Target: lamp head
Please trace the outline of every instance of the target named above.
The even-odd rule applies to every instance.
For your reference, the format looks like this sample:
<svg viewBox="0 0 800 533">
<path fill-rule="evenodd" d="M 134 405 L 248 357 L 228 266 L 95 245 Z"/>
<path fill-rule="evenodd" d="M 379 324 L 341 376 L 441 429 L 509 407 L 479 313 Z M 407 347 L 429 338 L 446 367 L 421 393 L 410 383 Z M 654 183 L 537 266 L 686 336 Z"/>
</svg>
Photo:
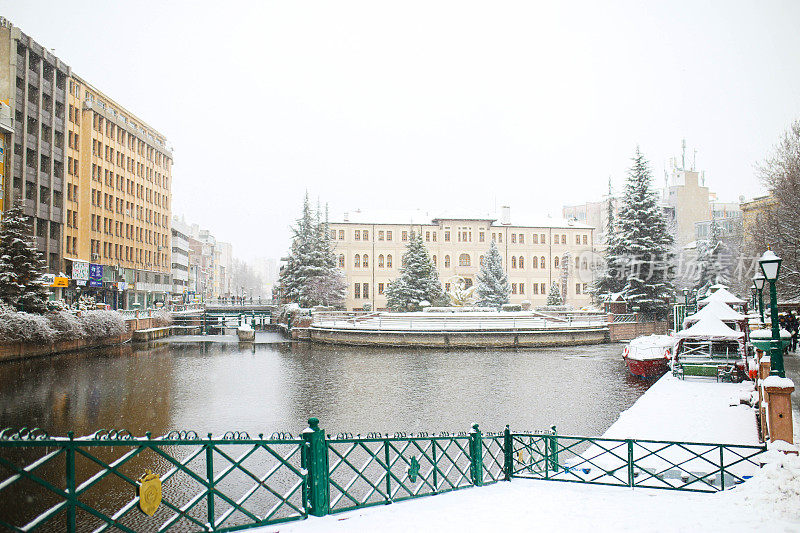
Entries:
<svg viewBox="0 0 800 533">
<path fill-rule="evenodd" d="M 756 275 L 754 275 L 752 279 L 754 287 L 756 290 L 760 291 L 763 289 L 766 279 L 762 274 L 761 272 L 757 272 Z"/>
<path fill-rule="evenodd" d="M 780 266 L 782 260 L 775 253 L 768 249 L 759 260 L 760 266 L 765 278 L 771 281 L 775 281 L 778 277 Z"/>
</svg>

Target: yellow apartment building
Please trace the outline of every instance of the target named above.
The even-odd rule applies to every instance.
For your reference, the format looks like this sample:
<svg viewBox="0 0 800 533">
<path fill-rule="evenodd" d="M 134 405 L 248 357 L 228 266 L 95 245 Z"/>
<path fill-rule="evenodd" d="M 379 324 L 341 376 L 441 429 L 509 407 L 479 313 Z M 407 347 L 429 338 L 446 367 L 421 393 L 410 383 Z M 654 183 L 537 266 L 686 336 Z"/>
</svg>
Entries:
<svg viewBox="0 0 800 533">
<path fill-rule="evenodd" d="M 567 273 L 567 303 L 577 307 L 587 306 L 591 300 L 587 291 L 592 280 L 593 227 L 572 221 L 523 215 L 512 220 L 510 207 L 503 207 L 500 216 L 446 213 L 434 216 L 419 212 L 347 212 L 341 219 L 330 223 L 330 233 L 340 269 L 344 272 L 347 282 L 346 306 L 348 310 L 363 309 L 366 303 L 376 310 L 387 309 L 385 290 L 389 283 L 400 276 L 403 256 L 412 232 L 420 234 L 437 269 L 440 280 L 448 293 L 460 279 L 468 286 L 476 284 L 483 256 L 488 250 L 491 241 L 495 241 L 500 251 L 511 289 L 510 302 L 519 304 L 527 300 L 534 306 L 545 305 L 552 282 L 561 283 L 563 273 Z"/>
<path fill-rule="evenodd" d="M 65 260 L 65 271 L 71 279 L 67 299 L 88 293 L 119 308 L 144 307 L 168 299 L 171 289 L 171 176 L 172 154 L 164 136 L 83 79 L 73 74 L 68 81 L 67 122 L 63 256 Z"/>
</svg>

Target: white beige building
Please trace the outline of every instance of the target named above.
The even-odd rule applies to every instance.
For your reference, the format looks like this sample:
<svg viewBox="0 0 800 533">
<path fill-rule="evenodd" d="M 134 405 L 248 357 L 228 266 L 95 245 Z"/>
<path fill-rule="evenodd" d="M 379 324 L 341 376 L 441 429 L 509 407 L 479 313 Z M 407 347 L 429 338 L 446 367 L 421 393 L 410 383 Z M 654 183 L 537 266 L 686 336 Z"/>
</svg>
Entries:
<svg viewBox="0 0 800 533">
<path fill-rule="evenodd" d="M 512 219 L 510 209 L 504 206 L 500 216 L 446 213 L 433 215 L 419 211 L 348 212 L 339 220 L 330 223 L 331 235 L 340 267 L 345 273 L 348 287 L 346 304 L 347 310 L 362 309 L 366 303 L 376 310 L 387 309 L 385 290 L 389 283 L 400 276 L 403 255 L 412 233 L 420 233 L 446 290 L 450 290 L 460 278 L 468 286 L 476 284 L 483 255 L 487 253 L 492 239 L 497 243 L 512 290 L 510 303 L 521 303 L 526 300 L 534 306 L 545 304 L 552 282 L 560 282 L 564 271 L 564 259 L 567 255 L 567 303 L 579 307 L 590 304 L 587 290 L 591 281 L 590 263 L 593 246 L 593 227 L 572 221 L 523 215 Z"/>
</svg>

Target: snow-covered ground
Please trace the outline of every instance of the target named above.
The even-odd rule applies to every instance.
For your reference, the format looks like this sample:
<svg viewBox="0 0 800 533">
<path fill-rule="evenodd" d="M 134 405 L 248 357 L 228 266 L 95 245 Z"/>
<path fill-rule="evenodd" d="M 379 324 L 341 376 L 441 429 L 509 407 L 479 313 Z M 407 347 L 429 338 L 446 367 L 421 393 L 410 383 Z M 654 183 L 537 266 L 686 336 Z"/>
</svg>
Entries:
<svg viewBox="0 0 800 533">
<path fill-rule="evenodd" d="M 736 488 L 722 493 L 706 494 L 647 489 L 636 489 L 521 479 L 383 506 L 262 528 L 260 532 L 303 533 L 378 531 L 382 533 L 402 532 L 499 531 L 537 531 L 541 530 L 613 532 L 628 531 L 667 532 L 716 531 L 729 533 L 749 531 L 800 532 L 800 461 L 796 456 L 787 456 L 764 468 L 755 478 Z"/>
</svg>

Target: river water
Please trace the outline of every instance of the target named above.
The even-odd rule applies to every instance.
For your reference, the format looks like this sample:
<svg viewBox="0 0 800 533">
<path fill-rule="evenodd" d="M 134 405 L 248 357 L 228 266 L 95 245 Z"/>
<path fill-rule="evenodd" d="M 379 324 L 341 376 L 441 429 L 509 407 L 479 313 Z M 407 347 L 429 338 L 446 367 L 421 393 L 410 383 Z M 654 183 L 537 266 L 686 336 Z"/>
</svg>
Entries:
<svg viewBox="0 0 800 533">
<path fill-rule="evenodd" d="M 500 431 L 507 423 L 515 430 L 537 430 L 556 425 L 560 434 L 600 436 L 651 384 L 628 375 L 621 357 L 621 344 L 544 349 L 443 351 L 439 350 L 338 347 L 278 342 L 249 346 L 234 344 L 161 342 L 148 345 L 131 345 L 0 364 L 0 427 L 40 427 L 52 435 L 63 435 L 70 430 L 81 436 L 102 429 L 126 429 L 135 435 L 162 435 L 173 429 L 193 430 L 200 434 L 246 431 L 252 436 L 282 431 L 299 434 L 309 416 L 317 416 L 328 433 L 467 431 L 475 421 L 486 431 Z"/>
</svg>

